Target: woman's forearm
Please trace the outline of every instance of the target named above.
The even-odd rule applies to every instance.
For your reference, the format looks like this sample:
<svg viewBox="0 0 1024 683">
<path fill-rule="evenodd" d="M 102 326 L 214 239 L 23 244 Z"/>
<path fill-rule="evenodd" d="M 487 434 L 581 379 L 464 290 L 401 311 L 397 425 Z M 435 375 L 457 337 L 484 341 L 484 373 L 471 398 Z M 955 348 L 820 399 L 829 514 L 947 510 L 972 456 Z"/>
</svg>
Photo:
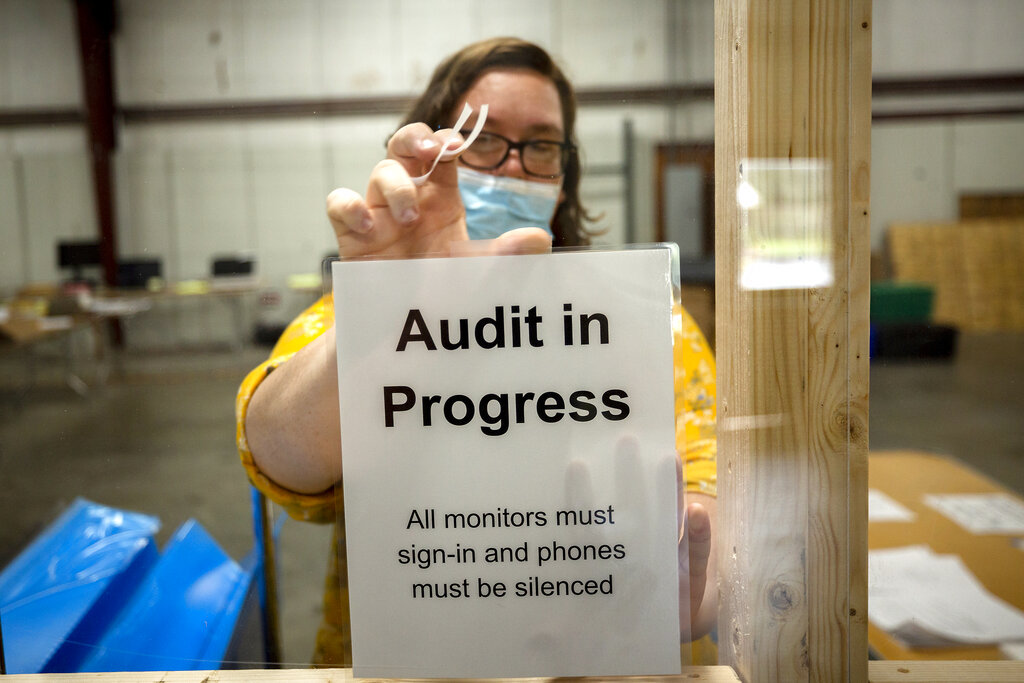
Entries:
<svg viewBox="0 0 1024 683">
<path fill-rule="evenodd" d="M 299 493 L 320 493 L 341 479 L 341 456 L 335 331 L 332 325 L 320 336 L 268 374 L 252 396 L 245 421 L 245 434 L 254 460 L 261 472 L 280 486 Z"/>
</svg>

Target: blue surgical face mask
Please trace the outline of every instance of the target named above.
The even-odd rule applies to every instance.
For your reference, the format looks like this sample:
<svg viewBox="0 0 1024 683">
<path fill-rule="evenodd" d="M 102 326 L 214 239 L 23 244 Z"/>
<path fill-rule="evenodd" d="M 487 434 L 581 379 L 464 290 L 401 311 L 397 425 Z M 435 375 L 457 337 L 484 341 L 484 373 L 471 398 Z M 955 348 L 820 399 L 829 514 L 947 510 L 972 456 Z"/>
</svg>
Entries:
<svg viewBox="0 0 1024 683">
<path fill-rule="evenodd" d="M 552 234 L 550 223 L 556 209 L 561 190 L 561 183 L 544 183 L 482 173 L 461 166 L 457 169 L 460 194 L 465 208 L 467 229 L 470 239 L 487 239 L 494 238 L 512 229 L 524 227 L 538 227 Z"/>
</svg>

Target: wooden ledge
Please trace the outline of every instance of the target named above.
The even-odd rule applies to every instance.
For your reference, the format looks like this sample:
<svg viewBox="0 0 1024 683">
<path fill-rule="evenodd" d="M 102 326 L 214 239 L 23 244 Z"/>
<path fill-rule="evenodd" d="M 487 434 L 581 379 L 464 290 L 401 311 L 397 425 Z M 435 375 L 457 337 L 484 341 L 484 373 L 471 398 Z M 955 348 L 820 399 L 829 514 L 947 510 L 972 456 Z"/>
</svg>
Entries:
<svg viewBox="0 0 1024 683">
<path fill-rule="evenodd" d="M 886 660 L 869 662 L 869 682 L 874 683 L 1018 683 L 1024 680 L 1024 661 L 898 661 Z"/>
<path fill-rule="evenodd" d="M 288 670 L 232 670 L 102 673 L 52 674 L 20 674 L 1 677 L 4 683 L 231 683 L 262 683 L 342 683 L 350 681 L 362 681 L 366 683 L 383 683 L 384 679 L 354 678 L 350 669 L 292 669 Z M 706 667 L 684 667 L 682 675 L 675 676 L 633 677 L 618 679 L 632 681 L 658 683 L 693 683 L 703 681 L 707 683 L 738 683 L 739 679 L 729 666 L 710 666 Z M 517 679 L 488 679 L 496 681 L 515 681 L 525 683 L 545 683 L 569 679 L 575 683 L 605 681 L 609 678 L 579 678 L 567 679 L 545 678 L 521 678 Z M 399 679 L 385 679 L 393 682 Z"/>
<path fill-rule="evenodd" d="M 383 683 L 384 679 L 355 679 L 350 669 L 292 669 L 288 670 L 241 670 L 52 674 L 17 674 L 3 677 L 4 683 L 227 683 L 237 682 L 298 683 L 341 683 L 360 680 L 370 683 Z M 1018 683 L 1024 680 L 1024 662 L 1016 661 L 871 661 L 868 668 L 870 683 Z M 691 683 L 698 681 L 713 683 L 737 683 L 739 679 L 731 668 L 726 666 L 686 667 L 680 676 L 632 677 L 619 680 L 656 683 Z M 561 680 L 552 678 L 530 678 L 526 679 L 492 679 L 528 683 L 547 683 Z M 571 679 L 577 683 L 609 679 L 589 678 Z"/>
</svg>

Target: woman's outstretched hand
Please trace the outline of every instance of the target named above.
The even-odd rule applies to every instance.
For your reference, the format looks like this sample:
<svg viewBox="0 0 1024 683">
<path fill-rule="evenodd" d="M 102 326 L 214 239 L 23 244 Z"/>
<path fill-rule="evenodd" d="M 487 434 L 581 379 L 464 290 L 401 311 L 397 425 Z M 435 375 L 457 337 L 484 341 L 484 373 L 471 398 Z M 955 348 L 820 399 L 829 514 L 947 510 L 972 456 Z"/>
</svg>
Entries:
<svg viewBox="0 0 1024 683">
<path fill-rule="evenodd" d="M 465 255 L 543 253 L 551 248 L 550 238 L 542 229 L 527 228 L 511 231 L 494 240 L 470 243 L 467 235 L 464 210 L 459 192 L 455 157 L 443 156 L 425 183 L 417 186 L 412 179 L 428 171 L 446 142 L 451 149 L 461 144 L 462 136 L 449 129 L 434 131 L 421 122 L 402 127 L 388 142 L 388 158 L 377 164 L 368 181 L 365 197 L 353 190 L 345 188 L 336 189 L 327 197 L 327 214 L 335 233 L 340 257 L 411 257 L 427 255 Z"/>
</svg>

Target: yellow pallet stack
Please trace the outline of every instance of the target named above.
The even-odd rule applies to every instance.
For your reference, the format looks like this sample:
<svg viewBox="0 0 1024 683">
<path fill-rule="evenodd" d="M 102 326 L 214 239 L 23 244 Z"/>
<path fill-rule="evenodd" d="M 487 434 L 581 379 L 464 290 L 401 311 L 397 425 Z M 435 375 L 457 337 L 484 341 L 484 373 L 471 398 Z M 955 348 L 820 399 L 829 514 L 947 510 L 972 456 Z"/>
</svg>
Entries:
<svg viewBox="0 0 1024 683">
<path fill-rule="evenodd" d="M 1024 331 L 1024 219 L 972 219 L 953 223 L 903 223 L 890 225 L 888 236 L 888 246 L 894 279 L 901 282 L 916 282 L 931 285 L 935 291 L 933 318 L 936 323 L 952 325 L 964 330 L 979 331 Z"/>
</svg>

